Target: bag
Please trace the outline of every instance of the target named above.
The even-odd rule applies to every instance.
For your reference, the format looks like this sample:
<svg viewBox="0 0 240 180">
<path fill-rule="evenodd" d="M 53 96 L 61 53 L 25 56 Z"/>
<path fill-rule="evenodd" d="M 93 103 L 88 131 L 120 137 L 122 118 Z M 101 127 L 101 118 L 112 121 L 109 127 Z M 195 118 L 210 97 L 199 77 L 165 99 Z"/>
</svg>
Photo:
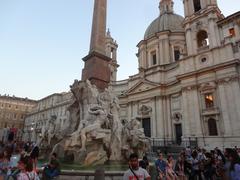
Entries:
<svg viewBox="0 0 240 180">
<path fill-rule="evenodd" d="M 133 169 L 129 166 L 129 168 L 136 178 L 138 180 L 139 180 L 138 176 L 134 173 Z"/>
</svg>

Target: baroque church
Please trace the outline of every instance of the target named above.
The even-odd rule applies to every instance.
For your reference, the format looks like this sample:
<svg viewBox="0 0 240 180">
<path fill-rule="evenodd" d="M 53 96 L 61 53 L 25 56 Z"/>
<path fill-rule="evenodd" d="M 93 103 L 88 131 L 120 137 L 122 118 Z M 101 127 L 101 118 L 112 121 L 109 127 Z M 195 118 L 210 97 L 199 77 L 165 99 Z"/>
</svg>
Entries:
<svg viewBox="0 0 240 180">
<path fill-rule="evenodd" d="M 187 146 L 193 141 L 199 146 L 209 149 L 216 147 L 222 148 L 227 147 L 240 146 L 240 39 L 240 11 L 227 17 L 223 16 L 217 4 L 217 0 L 183 0 L 184 10 L 184 17 L 174 13 L 173 0 L 160 0 L 159 6 L 160 14 L 148 27 L 145 32 L 144 37 L 137 45 L 138 49 L 137 55 L 139 72 L 122 81 L 116 81 L 117 71 L 117 51 L 118 45 L 109 32 L 105 33 L 106 22 L 103 17 L 102 23 L 96 22 L 102 17 L 94 16 L 90 53 L 83 59 L 86 63 L 82 75 L 83 81 L 94 76 L 96 81 L 101 75 L 101 80 L 109 76 L 113 92 L 118 96 L 120 105 L 120 112 L 119 116 L 122 123 L 128 122 L 132 119 L 138 119 L 144 131 L 145 135 L 151 138 L 153 143 L 158 142 L 160 146 L 176 145 Z M 65 128 L 70 116 L 67 108 L 71 103 L 71 92 L 64 94 L 54 94 L 39 100 L 35 110 L 25 118 L 24 140 L 36 141 L 41 135 L 42 127 L 46 125 L 49 120 L 58 125 L 57 131 Z M 104 68 L 110 67 L 111 70 L 99 68 L 101 58 L 106 56 L 110 60 L 110 64 L 102 64 Z M 106 88 L 106 83 L 98 85 Z M 101 71 L 100 76 L 94 70 Z M 99 33 L 98 28 L 102 29 Z"/>
<path fill-rule="evenodd" d="M 159 6 L 160 14 L 147 28 L 144 35 L 144 39 L 137 44 L 138 50 L 137 56 L 139 73 L 131 76 L 127 79 L 122 81 L 114 81 L 113 88 L 119 98 L 121 107 L 120 114 L 120 119 L 129 121 L 132 118 L 137 118 L 144 129 L 145 135 L 152 138 L 153 140 L 171 144 L 180 144 L 195 139 L 200 147 L 211 148 L 218 147 L 222 148 L 227 147 L 240 146 L 240 46 L 240 12 L 235 13 L 227 17 L 222 16 L 216 0 L 183 0 L 184 8 L 184 17 L 174 13 L 173 0 L 161 0 Z M 112 52 L 115 58 L 117 45 L 112 44 Z M 107 42 L 107 47 L 111 46 Z"/>
</svg>

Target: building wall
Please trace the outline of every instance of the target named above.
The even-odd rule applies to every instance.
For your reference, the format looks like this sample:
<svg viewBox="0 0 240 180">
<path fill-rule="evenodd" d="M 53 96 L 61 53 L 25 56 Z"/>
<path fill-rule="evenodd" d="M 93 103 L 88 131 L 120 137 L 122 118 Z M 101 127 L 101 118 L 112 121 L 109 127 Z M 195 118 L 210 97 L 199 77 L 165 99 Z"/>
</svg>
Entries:
<svg viewBox="0 0 240 180">
<path fill-rule="evenodd" d="M 24 126 L 24 121 L 26 114 L 30 112 L 36 105 L 36 101 L 25 98 L 21 98 L 12 96 L 8 96 L 4 95 L 2 96 L 0 96 L 0 126 L 1 136 L 3 139 L 3 131 L 6 131 L 6 129 L 10 130 L 10 129 L 14 130 L 17 134 L 15 134 L 20 136 Z"/>
<path fill-rule="evenodd" d="M 54 125 L 55 123 L 55 127 L 54 127 L 56 131 L 62 131 L 62 133 L 64 133 L 63 131 L 68 127 L 69 123 L 69 116 L 68 107 L 70 104 L 72 100 L 72 94 L 73 93 L 69 92 L 67 93 L 53 94 L 42 99 L 37 102 L 37 105 L 35 109 L 30 113 L 26 116 L 24 128 L 24 135 L 23 140 L 28 141 L 38 141 L 47 130 L 48 130 L 49 126 L 49 121 L 52 120 Z"/>
</svg>

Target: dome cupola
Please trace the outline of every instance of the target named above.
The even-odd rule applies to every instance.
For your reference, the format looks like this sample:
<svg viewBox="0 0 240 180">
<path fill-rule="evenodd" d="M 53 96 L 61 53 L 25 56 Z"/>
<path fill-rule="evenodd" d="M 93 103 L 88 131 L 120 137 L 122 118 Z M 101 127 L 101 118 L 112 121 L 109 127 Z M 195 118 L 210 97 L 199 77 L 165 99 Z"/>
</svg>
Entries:
<svg viewBox="0 0 240 180">
<path fill-rule="evenodd" d="M 156 34 L 156 33 L 164 31 L 179 32 L 184 32 L 184 30 L 182 26 L 182 23 L 184 19 L 182 16 L 175 14 L 173 8 L 173 4 L 174 4 L 172 0 L 161 0 L 159 4 L 160 13 L 159 17 L 154 20 L 148 27 L 145 33 L 144 38 L 145 40 L 150 38 Z"/>
</svg>

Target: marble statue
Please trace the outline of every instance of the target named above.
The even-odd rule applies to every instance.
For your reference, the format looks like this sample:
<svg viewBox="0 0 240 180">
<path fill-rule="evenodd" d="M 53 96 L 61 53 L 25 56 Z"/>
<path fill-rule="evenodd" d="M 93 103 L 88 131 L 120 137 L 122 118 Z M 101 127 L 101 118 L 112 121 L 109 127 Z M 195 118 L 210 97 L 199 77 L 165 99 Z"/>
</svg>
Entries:
<svg viewBox="0 0 240 180">
<path fill-rule="evenodd" d="M 147 151 L 148 141 L 144 134 L 139 122 L 137 119 L 133 119 L 125 124 L 122 124 L 119 118 L 119 108 L 120 110 L 118 99 L 112 92 L 111 87 L 106 88 L 103 92 L 99 92 L 95 85 L 92 85 L 89 80 L 83 81 L 78 81 L 76 80 L 71 87 L 75 100 L 69 108 L 70 115 L 69 126 L 66 126 L 70 129 L 68 135 L 61 137 L 59 142 L 55 144 L 52 151 L 58 152 L 62 158 L 71 159 L 74 161 L 82 163 L 86 165 L 101 164 L 108 160 L 113 161 L 121 161 L 126 160 L 127 154 L 125 153 L 134 152 L 142 153 Z M 49 121 L 47 126 L 49 127 L 48 131 L 44 130 L 46 139 L 49 145 L 55 135 L 60 134 L 56 129 L 56 125 L 51 124 L 53 121 Z"/>
</svg>

